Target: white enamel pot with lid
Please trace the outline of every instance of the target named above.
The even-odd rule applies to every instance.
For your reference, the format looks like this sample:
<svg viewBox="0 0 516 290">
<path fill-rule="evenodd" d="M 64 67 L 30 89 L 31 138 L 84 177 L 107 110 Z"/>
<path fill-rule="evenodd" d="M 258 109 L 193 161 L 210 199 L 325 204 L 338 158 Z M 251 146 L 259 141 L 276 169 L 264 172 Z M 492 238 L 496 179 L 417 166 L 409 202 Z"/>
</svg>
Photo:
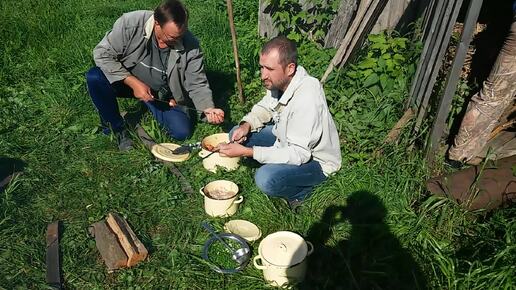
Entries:
<svg viewBox="0 0 516 290">
<path fill-rule="evenodd" d="M 300 235 L 289 231 L 278 231 L 267 236 L 260 242 L 258 250 L 258 255 L 254 257 L 253 262 L 254 266 L 258 269 L 263 270 L 264 279 L 274 286 L 282 286 L 294 284 L 303 281 L 306 273 L 307 263 L 306 259 L 313 251 L 313 246 L 309 241 L 305 241 Z"/>
</svg>

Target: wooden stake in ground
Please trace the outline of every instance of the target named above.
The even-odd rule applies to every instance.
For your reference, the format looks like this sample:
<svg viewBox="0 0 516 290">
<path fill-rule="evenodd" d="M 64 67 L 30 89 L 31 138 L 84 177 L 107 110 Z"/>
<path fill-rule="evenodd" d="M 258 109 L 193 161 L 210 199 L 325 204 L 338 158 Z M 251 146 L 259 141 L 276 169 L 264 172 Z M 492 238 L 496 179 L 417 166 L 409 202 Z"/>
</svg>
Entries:
<svg viewBox="0 0 516 290">
<path fill-rule="evenodd" d="M 404 114 L 387 135 L 384 140 L 384 143 L 391 143 L 395 141 L 398 137 L 400 135 L 401 131 L 412 118 L 413 118 L 415 114 L 414 109 L 410 108 L 406 110 Z"/>
<path fill-rule="evenodd" d="M 230 27 L 232 39 L 233 48 L 233 52 L 235 61 L 236 71 L 237 84 L 239 93 L 239 99 L 241 103 L 244 103 L 243 88 L 241 80 L 240 71 L 240 66 L 238 52 L 237 40 L 233 14 L 232 0 L 226 0 L 227 6 L 228 15 Z"/>
</svg>

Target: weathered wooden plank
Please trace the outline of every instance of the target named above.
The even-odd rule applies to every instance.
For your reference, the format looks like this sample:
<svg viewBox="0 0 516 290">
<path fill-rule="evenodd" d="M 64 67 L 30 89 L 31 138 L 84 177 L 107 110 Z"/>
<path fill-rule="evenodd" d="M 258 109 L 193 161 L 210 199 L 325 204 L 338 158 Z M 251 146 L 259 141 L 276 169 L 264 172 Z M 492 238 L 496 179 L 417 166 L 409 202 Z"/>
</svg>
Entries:
<svg viewBox="0 0 516 290">
<path fill-rule="evenodd" d="M 339 64 L 345 56 L 347 51 L 354 36 L 355 35 L 360 24 L 363 20 L 366 13 L 370 6 L 371 6 L 372 0 L 365 0 L 360 2 L 356 16 L 353 21 L 352 25 L 346 33 L 346 35 L 340 44 L 339 48 L 336 53 L 322 77 L 320 81 L 324 84 L 326 80 L 335 67 L 339 65 Z"/>
<path fill-rule="evenodd" d="M 434 122 L 430 137 L 430 141 L 427 153 L 427 159 L 429 164 L 432 164 L 435 158 L 439 142 L 443 134 L 444 128 L 446 124 L 446 120 L 449 114 L 451 108 L 451 104 L 457 85 L 468 49 L 471 41 L 483 0 L 476 1 L 471 1 L 469 4 L 464 24 L 464 28 L 461 36 L 461 40 L 457 48 L 455 57 L 451 69 L 448 73 L 444 93 L 440 101 L 437 115 Z"/>
<path fill-rule="evenodd" d="M 268 0 L 259 0 L 258 23 L 258 32 L 260 36 L 269 39 L 274 37 L 278 35 L 279 31 L 275 26 L 271 16 L 272 12 L 273 12 L 271 6 L 267 4 Z"/>
<path fill-rule="evenodd" d="M 419 107 L 418 116 L 416 120 L 415 128 L 416 132 L 419 131 L 420 126 L 422 123 L 423 119 L 426 115 L 428 105 L 437 77 L 440 68 L 450 40 L 453 27 L 456 20 L 462 4 L 462 0 L 451 0 L 446 10 L 442 23 L 442 27 L 438 32 L 436 48 L 432 53 L 430 63 L 435 63 L 431 68 L 426 70 L 424 78 L 428 80 L 425 87 L 421 86 L 420 91 L 422 96 L 422 100 Z"/>
<path fill-rule="evenodd" d="M 431 38 L 423 37 L 423 47 L 418 64 L 414 77 L 412 81 L 411 87 L 409 95 L 409 101 L 406 107 L 411 106 L 415 109 L 417 109 L 419 105 L 420 101 L 419 96 L 420 87 L 426 85 L 426 80 L 423 79 L 424 71 L 427 68 L 431 53 L 434 48 L 435 39 L 437 38 L 437 34 L 435 32 L 440 26 L 438 23 L 438 21 L 443 12 L 443 6 L 446 1 L 440 1 L 436 2 L 432 1 L 432 6 L 428 8 L 426 18 L 429 22 L 425 22 L 425 31 L 431 32 Z"/>
<path fill-rule="evenodd" d="M 445 27 L 452 11 L 454 0 L 437 1 L 437 9 L 433 17 L 431 30 L 429 38 L 426 39 L 425 45 L 427 49 L 425 57 L 421 65 L 421 70 L 416 73 L 420 77 L 421 83 L 411 94 L 413 94 L 415 103 L 414 106 L 418 108 L 418 115 L 421 111 L 420 108 L 425 90 L 430 80 L 430 76 L 432 73 L 437 61 L 436 56 L 441 46 Z"/>
<path fill-rule="evenodd" d="M 401 132 L 401 131 L 414 116 L 414 111 L 411 107 L 405 111 L 405 112 L 395 125 L 387 135 L 384 140 L 384 143 L 388 144 L 393 142 L 397 139 Z"/>
<path fill-rule="evenodd" d="M 361 46 L 365 37 L 370 33 L 372 27 L 378 18 L 379 15 L 382 11 L 386 4 L 387 0 L 373 0 L 363 19 L 360 23 L 359 27 L 351 41 L 351 43 L 344 57 L 339 64 L 339 68 L 342 68 L 347 62 L 350 58 Z"/>
<path fill-rule="evenodd" d="M 375 33 L 388 29 L 393 29 L 401 24 L 400 21 L 407 24 L 413 21 L 418 13 L 420 13 L 421 4 L 419 0 L 389 0 L 385 9 L 380 13 L 374 26 L 369 30 Z M 352 0 L 341 0 L 339 8 L 325 38 L 324 43 L 325 48 L 333 47 L 335 48 L 339 46 L 347 31 L 350 27 L 356 10 L 365 0 L 360 1 Z M 269 39 L 278 35 L 278 31 L 271 17 L 272 12 L 271 7 L 267 5 L 268 0 L 259 0 L 258 23 L 258 31 L 260 36 Z M 309 11 L 312 6 L 308 0 L 299 0 L 299 3 L 304 11 Z"/>
<path fill-rule="evenodd" d="M 338 47 L 346 35 L 346 33 L 352 22 L 354 14 L 357 9 L 357 1 L 353 0 L 342 0 L 340 4 L 339 8 L 335 17 L 331 23 L 330 28 L 325 38 L 324 43 L 324 47 L 327 48 L 333 47 L 334 48 Z"/>
<path fill-rule="evenodd" d="M 433 20 L 436 8 L 437 7 L 436 2 L 438 0 L 430 0 L 430 3 L 424 8 L 423 17 L 423 31 L 422 40 L 425 41 L 431 26 L 432 21 L 429 20 Z"/>
</svg>

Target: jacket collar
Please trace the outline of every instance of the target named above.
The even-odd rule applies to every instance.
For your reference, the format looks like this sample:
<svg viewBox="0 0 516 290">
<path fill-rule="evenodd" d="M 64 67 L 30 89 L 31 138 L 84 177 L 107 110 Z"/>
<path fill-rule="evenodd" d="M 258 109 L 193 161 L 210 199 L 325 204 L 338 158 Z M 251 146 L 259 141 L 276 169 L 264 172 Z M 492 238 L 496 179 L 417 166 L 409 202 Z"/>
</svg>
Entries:
<svg viewBox="0 0 516 290">
<path fill-rule="evenodd" d="M 153 32 L 154 24 L 155 20 L 153 15 L 151 15 L 149 19 L 145 22 L 144 33 L 145 31 L 144 38 L 148 39 L 152 36 Z M 184 46 L 183 41 L 184 40 L 180 39 L 175 43 L 173 50 L 178 51 L 176 52 L 184 51 Z"/>
<path fill-rule="evenodd" d="M 280 103 L 283 105 L 286 105 L 292 97 L 293 97 L 294 93 L 301 84 L 303 79 L 307 74 L 306 70 L 301 66 L 298 65 L 295 74 L 284 93 L 278 101 Z M 271 92 L 271 93 L 273 97 L 277 97 L 278 95 L 278 91 L 276 90 Z"/>
</svg>

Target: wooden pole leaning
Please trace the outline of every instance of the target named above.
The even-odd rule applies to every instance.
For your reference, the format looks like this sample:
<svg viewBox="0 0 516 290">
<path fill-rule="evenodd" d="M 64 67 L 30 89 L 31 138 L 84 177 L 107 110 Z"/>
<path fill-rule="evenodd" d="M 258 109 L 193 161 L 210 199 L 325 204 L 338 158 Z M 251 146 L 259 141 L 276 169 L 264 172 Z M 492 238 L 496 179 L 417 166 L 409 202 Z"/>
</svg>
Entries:
<svg viewBox="0 0 516 290">
<path fill-rule="evenodd" d="M 227 5 L 227 9 L 232 40 L 233 52 L 235 61 L 236 73 L 237 83 L 240 103 L 244 103 L 243 88 L 241 80 L 240 69 L 240 65 L 238 51 L 237 39 L 235 27 L 234 22 L 233 11 L 232 0 L 226 0 Z"/>
</svg>

